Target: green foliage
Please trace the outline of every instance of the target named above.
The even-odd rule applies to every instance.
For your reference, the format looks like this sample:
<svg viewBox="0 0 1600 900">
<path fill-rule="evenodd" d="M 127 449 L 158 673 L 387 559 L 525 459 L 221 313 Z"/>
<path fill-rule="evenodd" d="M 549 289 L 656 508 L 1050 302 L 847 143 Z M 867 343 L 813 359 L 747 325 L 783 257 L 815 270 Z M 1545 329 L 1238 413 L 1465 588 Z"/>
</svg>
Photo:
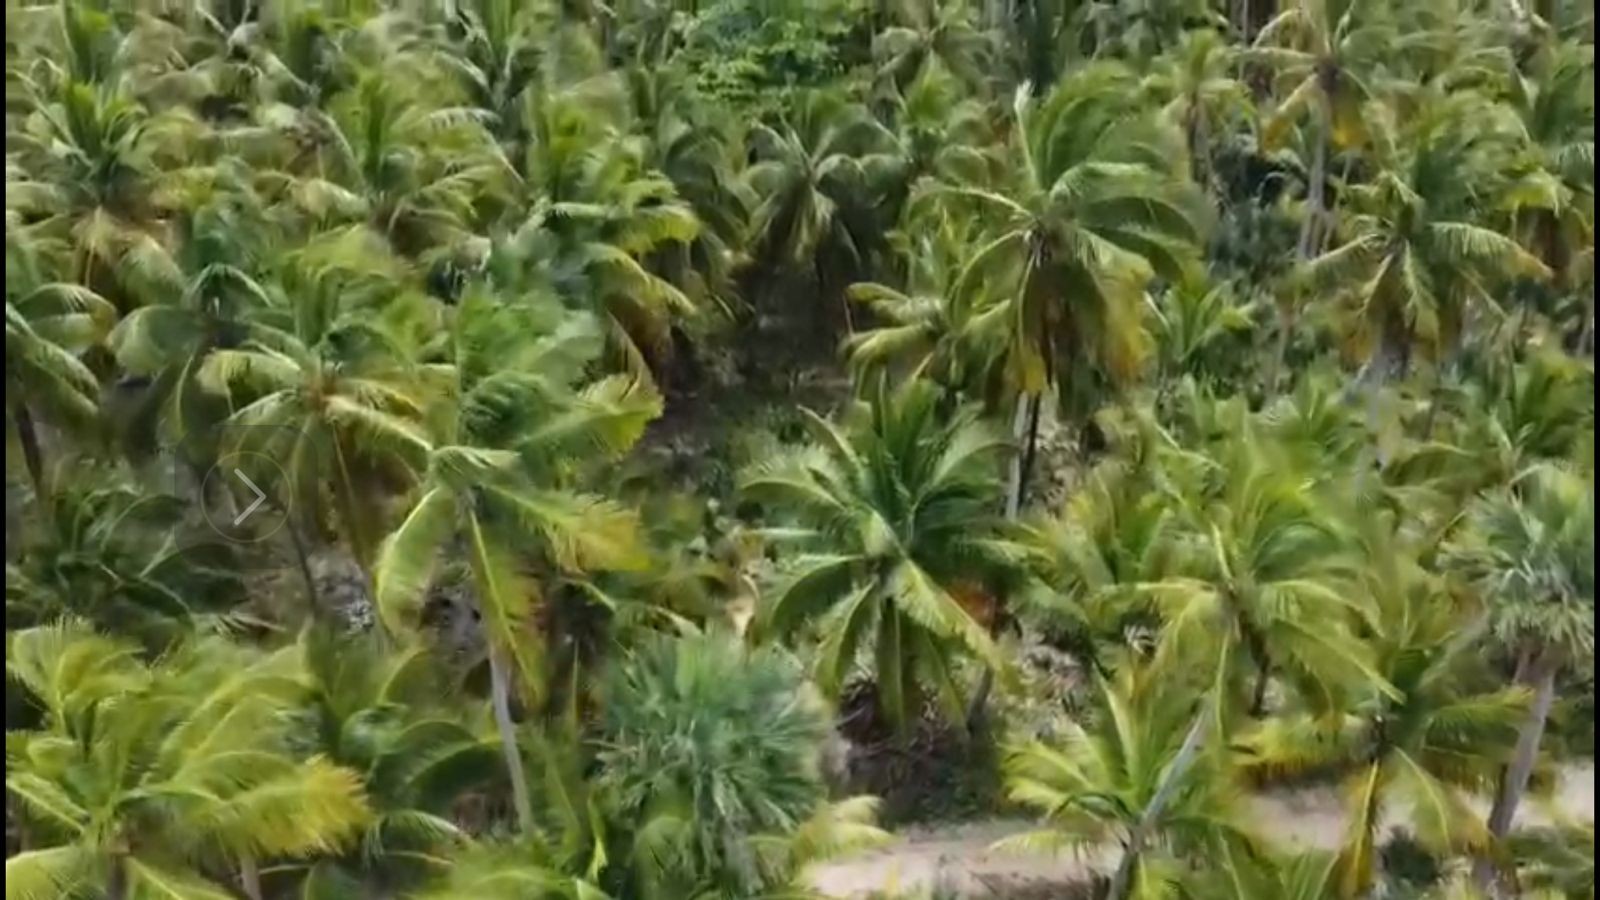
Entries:
<svg viewBox="0 0 1600 900">
<path fill-rule="evenodd" d="M 1594 876 L 1590 831 L 1514 828 L 1593 712 L 1571 690 L 1593 682 L 1593 3 L 1514 1 L 884 0 L 309 0 L 205 3 L 12 0 L 7 4 L 8 898 L 339 897 L 810 897 L 809 864 L 881 841 L 871 798 L 839 796 L 884 772 L 913 773 L 882 790 L 893 807 L 915 807 L 926 782 L 981 782 L 1004 745 L 1010 786 L 1048 829 L 1023 843 L 1121 849 L 1105 880 L 1115 900 L 1482 892 L 1491 878 L 1580 895 Z M 1238 827 L 1247 790 L 1343 782 L 1349 825 L 1337 849 L 1299 853 Z M 234 546 L 206 525 L 235 498 L 206 477 L 218 465 L 248 471 L 284 528 L 276 539 Z M 307 604 L 271 603 L 285 583 L 303 585 Z M 1381 842 L 1391 820 L 1415 843 Z"/>
</svg>

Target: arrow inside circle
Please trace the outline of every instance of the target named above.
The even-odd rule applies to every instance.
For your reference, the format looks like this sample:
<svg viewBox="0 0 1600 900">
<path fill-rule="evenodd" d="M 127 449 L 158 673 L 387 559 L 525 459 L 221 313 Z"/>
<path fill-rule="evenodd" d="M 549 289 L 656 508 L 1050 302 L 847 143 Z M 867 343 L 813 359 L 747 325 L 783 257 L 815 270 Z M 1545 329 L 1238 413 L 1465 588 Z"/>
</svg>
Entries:
<svg viewBox="0 0 1600 900">
<path fill-rule="evenodd" d="M 256 499 L 232 521 L 236 527 L 265 501 L 266 496 L 241 470 L 235 469 L 235 473 L 242 482 L 256 495 Z"/>
</svg>

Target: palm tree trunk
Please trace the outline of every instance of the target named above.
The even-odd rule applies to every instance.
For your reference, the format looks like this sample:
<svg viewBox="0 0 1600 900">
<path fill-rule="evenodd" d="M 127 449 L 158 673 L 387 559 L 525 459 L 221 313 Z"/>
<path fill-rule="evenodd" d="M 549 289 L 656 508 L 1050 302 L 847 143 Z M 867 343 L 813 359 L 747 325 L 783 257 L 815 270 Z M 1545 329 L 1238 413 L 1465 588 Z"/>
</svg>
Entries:
<svg viewBox="0 0 1600 900">
<path fill-rule="evenodd" d="M 1008 486 L 1006 498 L 1005 516 L 1009 520 L 1014 520 L 1018 517 L 1022 503 L 1024 488 L 1024 476 L 1025 438 L 1027 431 L 1031 396 L 1024 393 L 1018 395 L 1016 411 L 1013 422 L 1013 436 L 1015 448 L 1009 465 Z"/>
<path fill-rule="evenodd" d="M 129 894 L 129 887 L 123 855 L 115 852 L 110 858 L 107 876 L 105 898 L 109 900 L 128 900 Z"/>
<path fill-rule="evenodd" d="M 246 855 L 239 860 L 241 889 L 249 900 L 263 900 L 259 869 L 253 857 Z"/>
<path fill-rule="evenodd" d="M 1203 745 L 1211 716 L 1208 704 L 1202 699 L 1183 743 L 1164 773 L 1160 782 L 1130 835 L 1107 895 L 1108 900 L 1121 900 L 1128 895 L 1134 868 L 1156 824 Z"/>
<path fill-rule="evenodd" d="M 1487 827 L 1496 845 L 1508 834 L 1518 806 L 1531 776 L 1554 697 L 1554 682 L 1558 667 L 1554 652 L 1537 652 L 1526 666 L 1519 665 L 1520 682 L 1534 688 L 1534 700 L 1519 734 L 1511 763 L 1503 773 L 1487 822 Z M 1474 875 L 1480 886 L 1496 894 L 1496 865 L 1491 858 L 1484 856 L 1475 861 Z"/>
<path fill-rule="evenodd" d="M 1307 190 L 1309 207 L 1302 227 L 1297 250 L 1298 257 L 1302 260 L 1308 259 L 1315 255 L 1319 238 L 1319 231 L 1324 213 L 1327 154 L 1329 135 L 1329 116 L 1319 102 L 1316 132 L 1312 138 L 1314 142 L 1313 157 Z"/>
<path fill-rule="evenodd" d="M 313 618 L 319 617 L 324 612 L 314 577 L 309 565 L 309 558 L 304 539 L 291 516 L 285 525 L 304 585 L 309 612 Z"/>
<path fill-rule="evenodd" d="M 13 405 L 12 414 L 26 468 L 35 490 L 35 498 L 41 509 L 47 509 L 51 498 L 48 492 L 36 424 L 25 402 L 19 398 Z"/>
<path fill-rule="evenodd" d="M 1285 366 L 1288 347 L 1292 334 L 1294 319 L 1292 313 L 1280 307 L 1278 319 L 1278 333 L 1275 340 L 1275 349 L 1270 364 L 1265 390 L 1266 400 L 1277 395 L 1282 372 Z"/>
<path fill-rule="evenodd" d="M 532 834 L 535 826 L 530 797 L 509 704 L 509 684 L 502 652 L 490 642 L 489 659 L 491 678 L 491 698 L 493 710 L 512 789 L 514 804 L 521 832 L 525 835 Z"/>
</svg>

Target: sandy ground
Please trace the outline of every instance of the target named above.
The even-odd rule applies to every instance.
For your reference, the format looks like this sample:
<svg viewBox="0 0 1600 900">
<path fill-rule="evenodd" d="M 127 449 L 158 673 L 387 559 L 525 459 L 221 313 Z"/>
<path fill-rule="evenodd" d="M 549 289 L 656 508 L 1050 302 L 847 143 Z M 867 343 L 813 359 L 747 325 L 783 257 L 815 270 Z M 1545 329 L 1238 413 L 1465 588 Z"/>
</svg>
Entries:
<svg viewBox="0 0 1600 900">
<path fill-rule="evenodd" d="M 827 895 L 844 898 L 859 897 L 875 891 L 919 891 L 941 886 L 971 897 L 995 896 L 1001 887 L 1025 884 L 1059 884 L 1082 878 L 1091 869 L 1104 869 L 1112 863 L 1111 853 L 1099 852 L 1079 856 L 1009 853 L 992 849 L 996 841 L 1036 827 L 1025 820 L 999 820 L 901 831 L 892 846 L 818 867 L 812 874 L 812 883 Z M 1260 830 L 1286 846 L 1336 848 L 1341 838 L 1344 820 L 1336 792 L 1330 789 L 1267 794 L 1252 799 Z M 1565 770 L 1554 800 L 1564 817 L 1594 820 L 1594 766 L 1591 762 Z M 1536 801 L 1519 809 L 1518 824 L 1538 824 L 1548 819 Z M 1487 802 L 1478 804 L 1486 812 Z"/>
</svg>

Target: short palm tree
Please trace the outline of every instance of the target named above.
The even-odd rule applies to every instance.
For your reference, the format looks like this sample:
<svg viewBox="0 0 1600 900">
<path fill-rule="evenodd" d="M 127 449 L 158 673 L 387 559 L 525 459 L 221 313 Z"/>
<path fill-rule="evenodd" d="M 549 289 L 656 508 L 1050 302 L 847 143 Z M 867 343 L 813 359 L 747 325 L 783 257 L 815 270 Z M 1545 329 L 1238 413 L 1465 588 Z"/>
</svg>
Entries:
<svg viewBox="0 0 1600 900">
<path fill-rule="evenodd" d="M 893 8 L 894 23 L 882 29 L 873 39 L 873 52 L 878 64 L 878 77 L 902 87 L 937 65 L 970 86 L 980 86 L 989 79 L 984 67 L 989 58 L 992 47 L 989 36 L 976 26 L 972 8 L 963 0 L 940 2 L 936 0 L 900 0 Z"/>
<path fill-rule="evenodd" d="M 1446 556 L 1474 581 L 1488 607 L 1494 639 L 1517 659 L 1516 681 L 1533 691 L 1533 701 L 1518 736 L 1515 754 L 1502 776 L 1488 822 L 1489 832 L 1497 842 L 1507 835 L 1536 761 L 1559 672 L 1574 661 L 1591 657 L 1594 649 L 1594 512 L 1592 483 L 1553 464 L 1540 464 L 1523 473 L 1506 492 L 1487 495 L 1468 509 L 1465 526 Z"/>
<path fill-rule="evenodd" d="M 381 617 L 391 633 L 414 633 L 420 601 L 442 556 L 462 552 L 470 573 L 492 676 L 493 704 L 519 821 L 525 833 L 533 830 L 533 811 L 511 713 L 512 695 L 522 696 L 536 709 L 547 692 L 535 619 L 552 577 L 640 565 L 635 516 L 611 501 L 569 489 L 569 473 L 581 455 L 612 456 L 629 448 L 660 408 L 655 394 L 622 375 L 575 387 L 598 345 L 592 321 L 529 298 L 508 303 L 475 288 L 457 309 L 446 359 L 429 367 L 442 392 L 425 443 L 426 471 L 408 513 L 383 543 L 375 569 L 375 592 Z"/>
<path fill-rule="evenodd" d="M 1227 133 L 1233 122 L 1252 111 L 1247 86 L 1233 75 L 1240 55 L 1218 32 L 1211 30 L 1192 30 L 1185 33 L 1171 54 L 1160 59 L 1157 69 L 1144 79 L 1144 88 L 1162 105 L 1163 114 L 1183 130 L 1192 173 L 1196 182 L 1205 184 L 1210 177 L 1213 140 Z"/>
<path fill-rule="evenodd" d="M 263 654 L 213 639 L 190 645 L 151 665 L 141 662 L 132 647 L 68 621 L 8 634 L 7 671 L 37 703 L 44 720 L 35 728 L 8 736 L 7 792 L 37 848 L 7 858 L 7 895 L 19 898 L 61 897 L 83 892 L 116 900 L 148 896 L 228 897 L 214 877 L 234 872 L 251 900 L 261 900 L 258 863 L 339 849 L 357 835 L 369 815 L 358 775 L 319 758 L 301 760 L 290 753 L 285 712 L 298 688 L 297 658 L 292 650 Z"/>
<path fill-rule="evenodd" d="M 822 636 L 816 675 L 825 693 L 835 697 L 854 671 L 863 648 L 871 648 L 880 713 L 898 730 L 920 713 L 921 685 L 928 684 L 948 712 L 959 715 L 960 698 L 951 667 L 957 654 L 971 654 L 990 667 L 1000 663 L 989 633 L 956 598 L 974 584 L 991 594 L 1005 590 L 1018 571 L 1021 548 L 1006 537 L 996 515 L 998 495 L 992 468 L 1005 443 L 978 420 L 975 410 L 961 409 L 944 422 L 937 393 L 927 383 L 913 382 L 894 393 L 882 388 L 873 403 L 842 428 L 808 413 L 816 444 L 753 469 L 743 479 L 743 492 L 766 505 L 774 522 L 795 526 L 776 529 L 771 533 L 804 549 L 758 616 L 757 629 L 781 637 L 811 626 Z"/>
<path fill-rule="evenodd" d="M 651 898 L 774 898 L 795 896 L 802 864 L 827 852 L 877 841 L 883 834 L 870 826 L 871 803 L 861 799 L 830 805 L 821 774 L 821 747 L 829 727 L 824 703 L 802 676 L 800 664 L 777 647 L 748 650 L 727 635 L 648 640 L 614 671 L 607 685 L 605 711 L 597 739 L 602 776 L 596 786 L 625 843 L 626 855 L 615 854 L 623 874 L 616 886 L 623 894 Z"/>
<path fill-rule="evenodd" d="M 357 845 L 341 859 L 318 861 L 308 878 L 363 883 L 377 889 L 393 889 L 447 869 L 452 856 L 467 845 L 469 837 L 451 817 L 452 805 L 470 791 L 493 787 L 498 756 L 493 732 L 473 727 L 471 717 L 448 712 L 437 699 L 446 695 L 434 662 L 420 647 L 386 651 L 374 635 L 342 636 L 311 628 L 300 637 L 306 664 L 306 690 L 298 716 L 304 731 L 296 739 L 334 763 L 360 774 L 372 812 Z"/>
<path fill-rule="evenodd" d="M 185 521 L 191 505 L 176 496 L 143 490 L 130 480 L 108 472 L 86 471 L 79 465 L 72 481 L 59 487 L 51 498 L 52 513 L 43 529 L 23 541 L 14 568 L 8 565 L 7 620 L 11 626 L 44 624 L 69 616 L 135 639 L 156 652 L 192 630 L 208 613 L 224 612 L 237 603 L 242 585 L 230 568 L 237 564 L 231 548 L 204 527 Z"/>
<path fill-rule="evenodd" d="M 1220 753 L 1200 751 L 1190 721 L 1194 695 L 1163 684 L 1151 669 L 1128 668 L 1113 682 L 1101 681 L 1095 728 L 1074 725 L 1058 744 L 1040 740 L 1012 750 L 1004 763 L 1010 798 L 1045 815 L 1045 829 L 1010 839 L 1012 846 L 1082 850 L 1114 843 L 1122 853 L 1108 898 L 1150 896 L 1162 880 L 1160 858 L 1252 850 L 1253 843 L 1238 807 L 1241 792 Z"/>
</svg>

